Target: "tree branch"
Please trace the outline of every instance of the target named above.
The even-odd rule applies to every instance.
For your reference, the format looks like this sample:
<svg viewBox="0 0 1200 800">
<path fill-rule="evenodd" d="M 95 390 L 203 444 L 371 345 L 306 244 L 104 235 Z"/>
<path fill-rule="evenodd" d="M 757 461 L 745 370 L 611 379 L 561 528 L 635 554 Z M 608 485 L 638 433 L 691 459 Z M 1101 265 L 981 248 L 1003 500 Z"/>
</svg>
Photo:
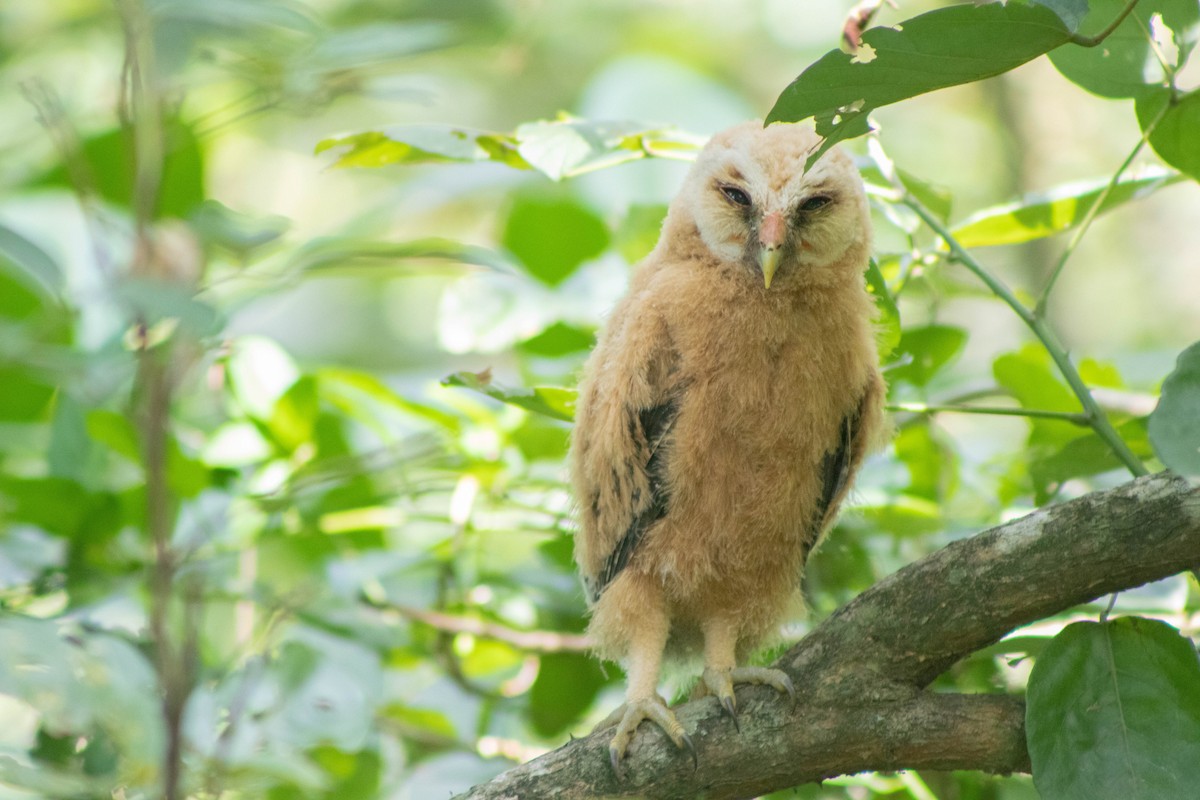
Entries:
<svg viewBox="0 0 1200 800">
<path fill-rule="evenodd" d="M 626 780 L 618 783 L 606 761 L 609 731 L 579 739 L 462 794 L 459 800 L 614 797 L 679 798 L 741 798 L 861 770 L 928 769 L 975 769 L 998 773 L 1028 770 L 1022 699 L 1011 696 L 939 694 L 924 690 L 932 680 L 965 655 L 992 644 L 1017 627 L 1106 594 L 1173 575 L 1200 564 L 1200 489 L 1165 472 L 1049 508 L 952 544 L 890 576 L 835 613 L 776 662 L 792 676 L 801 696 L 796 708 L 789 708 L 772 689 L 739 687 L 740 735 L 710 697 L 683 705 L 676 712 L 699 752 L 698 769 L 655 726 L 642 726 L 628 754 Z"/>
</svg>

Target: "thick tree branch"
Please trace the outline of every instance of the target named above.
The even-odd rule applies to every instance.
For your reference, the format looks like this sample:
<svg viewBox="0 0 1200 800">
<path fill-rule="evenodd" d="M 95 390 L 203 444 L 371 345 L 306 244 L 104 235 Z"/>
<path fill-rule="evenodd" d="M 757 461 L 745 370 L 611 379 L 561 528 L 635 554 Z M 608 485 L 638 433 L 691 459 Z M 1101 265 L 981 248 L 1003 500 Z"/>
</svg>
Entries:
<svg viewBox="0 0 1200 800">
<path fill-rule="evenodd" d="M 1017 627 L 1103 595 L 1172 575 L 1200 565 L 1200 490 L 1180 478 L 1161 473 L 1055 506 L 955 543 L 883 580 L 828 619 L 778 660 L 794 679 L 801 696 L 793 710 L 771 689 L 739 688 L 740 735 L 711 698 L 685 704 L 676 714 L 694 742 L 700 759 L 697 770 L 655 726 L 642 726 L 629 752 L 626 781 L 618 783 L 607 762 L 608 733 L 587 736 L 508 772 L 459 796 L 465 800 L 615 797 L 678 798 L 739 798 L 861 770 L 924 769 L 975 769 L 1000 773 L 1028 770 L 1022 700 L 1007 696 L 936 694 L 924 690 L 930 681 L 962 657 L 994 642 Z"/>
</svg>

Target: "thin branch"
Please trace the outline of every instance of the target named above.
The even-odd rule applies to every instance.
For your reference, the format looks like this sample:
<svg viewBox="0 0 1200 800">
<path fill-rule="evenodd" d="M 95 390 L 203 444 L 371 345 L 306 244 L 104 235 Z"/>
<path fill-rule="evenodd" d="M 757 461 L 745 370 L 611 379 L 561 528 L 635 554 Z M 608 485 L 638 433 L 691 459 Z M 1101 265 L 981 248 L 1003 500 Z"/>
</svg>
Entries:
<svg viewBox="0 0 1200 800">
<path fill-rule="evenodd" d="M 1116 30 L 1124 21 L 1140 0 L 1130 0 L 1113 21 L 1105 28 L 1094 36 L 1086 36 L 1079 34 L 1074 34 L 1070 37 L 1069 42 L 1076 45 L 1089 48 L 1097 46 Z"/>
<path fill-rule="evenodd" d="M 454 634 L 463 633 L 508 644 L 518 649 L 536 653 L 585 652 L 590 648 L 590 640 L 585 635 L 541 630 L 519 630 L 503 625 L 471 617 L 460 616 L 432 610 L 382 603 L 363 598 L 364 602 L 381 611 L 393 612 L 407 619 L 418 622 L 440 631 Z"/>
<path fill-rule="evenodd" d="M 1029 771 L 1022 700 L 1011 696 L 928 692 L 929 683 L 963 657 L 992 645 L 1017 628 L 1114 592 L 1177 574 L 1200 562 L 1200 488 L 1165 472 L 1048 508 L 950 545 L 884 579 L 823 622 L 776 661 L 802 690 L 798 705 L 791 709 L 771 688 L 739 687 L 740 734 L 711 697 L 684 704 L 675 711 L 700 756 L 697 769 L 655 725 L 640 728 L 627 757 L 628 780 L 617 781 L 607 760 L 609 730 L 578 739 L 462 794 L 459 800 L 620 797 L 669 798 L 746 798 L 839 775 L 871 770 L 926 769 L 973 769 L 999 773 Z"/>
<path fill-rule="evenodd" d="M 886 406 L 887 410 L 920 414 L 929 414 L 946 412 L 1053 419 L 1064 421 L 1083 426 L 1089 426 L 1090 422 L 1085 414 L 1074 412 L 1064 412 L 1045 410 L 992 406 L 939 405 L 920 403 L 898 403 Z"/>
<path fill-rule="evenodd" d="M 1108 183 L 1090 206 L 1081 223 L 1075 230 L 1069 242 L 1056 263 L 1034 309 L 1034 317 L 1044 318 L 1047 304 L 1051 293 L 1062 271 L 1094 220 L 1099 214 L 1111 193 L 1119 183 L 1119 179 L 1147 143 L 1150 136 L 1170 106 L 1166 104 L 1144 130 L 1138 142 L 1115 172 Z"/>
<path fill-rule="evenodd" d="M 1088 423 L 1135 477 L 1148 474 L 1146 467 L 1129 448 L 1099 407 L 1052 329 L 1021 302 L 1003 281 L 991 273 L 966 250 L 940 220 L 918 200 L 906 191 L 899 200 L 914 211 L 948 245 L 950 258 L 970 270 L 1026 324 L 1046 349 L 1084 410 Z"/>
</svg>

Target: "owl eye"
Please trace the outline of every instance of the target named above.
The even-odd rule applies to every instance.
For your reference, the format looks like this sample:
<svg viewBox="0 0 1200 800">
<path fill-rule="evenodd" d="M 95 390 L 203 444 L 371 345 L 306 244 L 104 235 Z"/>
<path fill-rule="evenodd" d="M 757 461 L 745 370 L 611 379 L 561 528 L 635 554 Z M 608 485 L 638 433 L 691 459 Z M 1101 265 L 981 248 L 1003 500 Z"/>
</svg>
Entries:
<svg viewBox="0 0 1200 800">
<path fill-rule="evenodd" d="M 752 201 L 749 195 L 741 189 L 733 186 L 721 186 L 720 190 L 729 201 L 739 206 L 745 207 L 749 207 Z"/>
<path fill-rule="evenodd" d="M 806 212 L 812 212 L 824 207 L 833 201 L 831 197 L 822 195 L 818 195 L 806 199 L 800 206 L 800 210 Z"/>
</svg>

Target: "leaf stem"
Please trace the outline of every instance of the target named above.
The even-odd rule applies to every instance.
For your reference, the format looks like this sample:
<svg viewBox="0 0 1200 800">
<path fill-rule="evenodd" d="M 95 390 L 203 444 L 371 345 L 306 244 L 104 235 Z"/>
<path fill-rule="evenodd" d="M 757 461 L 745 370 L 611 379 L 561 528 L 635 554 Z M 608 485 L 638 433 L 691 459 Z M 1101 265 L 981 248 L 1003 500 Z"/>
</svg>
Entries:
<svg viewBox="0 0 1200 800">
<path fill-rule="evenodd" d="M 1053 419 L 1090 427 L 1090 421 L 1085 413 L 1033 409 L 1028 409 L 997 406 L 971 406 L 951 404 L 898 403 L 886 405 L 887 410 L 920 414 L 929 414 L 946 412 Z"/>
<path fill-rule="evenodd" d="M 1094 36 L 1085 36 L 1078 34 L 1074 34 L 1070 37 L 1069 42 L 1083 47 L 1094 47 L 1102 42 L 1119 27 L 1133 10 L 1140 0 L 1130 0 L 1113 21 L 1105 28 Z"/>
<path fill-rule="evenodd" d="M 1168 106 L 1164 106 L 1152 122 L 1147 126 L 1138 142 L 1114 173 L 1111 179 L 1089 208 L 1054 267 L 1046 284 L 1042 291 L 1033 313 L 1039 319 L 1044 317 L 1049 297 L 1063 269 L 1110 195 L 1117 185 L 1121 176 L 1148 142 L 1149 137 L 1163 116 Z"/>
<path fill-rule="evenodd" d="M 902 192 L 901 202 L 915 212 L 945 243 L 949 250 L 950 259 L 959 263 L 973 273 L 1025 323 L 1044 346 L 1083 408 L 1083 414 L 1089 424 L 1134 476 L 1148 475 L 1146 467 L 1130 449 L 1109 421 L 1084 383 L 1066 351 L 1051 328 L 1020 301 L 1005 283 L 991 273 L 962 246 L 944 224 L 927 208 L 908 192 Z"/>
</svg>

